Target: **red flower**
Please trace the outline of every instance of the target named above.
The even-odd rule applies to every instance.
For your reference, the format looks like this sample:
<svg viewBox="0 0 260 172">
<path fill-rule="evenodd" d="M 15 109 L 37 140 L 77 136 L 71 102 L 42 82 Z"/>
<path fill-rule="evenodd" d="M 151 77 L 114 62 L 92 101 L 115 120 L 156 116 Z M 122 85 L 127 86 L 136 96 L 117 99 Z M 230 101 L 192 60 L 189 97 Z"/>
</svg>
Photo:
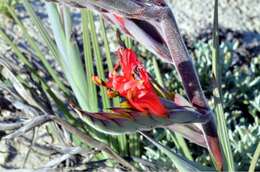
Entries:
<svg viewBox="0 0 260 172">
<path fill-rule="evenodd" d="M 166 116 L 167 109 L 161 104 L 159 97 L 156 94 L 149 80 L 149 77 L 147 72 L 141 63 L 138 59 L 134 51 L 130 49 L 126 48 L 121 48 L 117 51 L 117 55 L 119 58 L 119 63 L 115 67 L 113 72 L 109 74 L 109 78 L 107 82 L 103 82 L 98 78 L 94 76 L 94 80 L 100 85 L 105 86 L 110 89 L 109 95 L 119 95 L 126 98 L 131 106 L 135 109 L 142 112 L 148 112 L 154 115 L 159 116 Z M 121 72 L 118 71 L 121 67 Z M 116 94 L 112 94 L 113 91 Z"/>
</svg>

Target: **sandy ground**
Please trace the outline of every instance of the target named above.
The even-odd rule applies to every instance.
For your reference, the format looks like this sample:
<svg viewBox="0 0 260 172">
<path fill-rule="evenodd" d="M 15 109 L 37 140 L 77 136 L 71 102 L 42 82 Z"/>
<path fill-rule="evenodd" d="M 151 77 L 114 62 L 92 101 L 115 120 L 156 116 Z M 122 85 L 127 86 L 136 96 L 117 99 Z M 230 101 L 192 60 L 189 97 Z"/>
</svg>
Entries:
<svg viewBox="0 0 260 172">
<path fill-rule="evenodd" d="M 219 18 L 220 26 L 224 28 L 234 30 L 232 31 L 251 32 L 260 32 L 260 0 L 220 0 L 219 3 Z M 212 0 L 171 0 L 175 15 L 180 28 L 184 33 L 191 35 L 197 35 L 204 29 L 212 26 L 213 17 L 214 1 Z"/>
</svg>

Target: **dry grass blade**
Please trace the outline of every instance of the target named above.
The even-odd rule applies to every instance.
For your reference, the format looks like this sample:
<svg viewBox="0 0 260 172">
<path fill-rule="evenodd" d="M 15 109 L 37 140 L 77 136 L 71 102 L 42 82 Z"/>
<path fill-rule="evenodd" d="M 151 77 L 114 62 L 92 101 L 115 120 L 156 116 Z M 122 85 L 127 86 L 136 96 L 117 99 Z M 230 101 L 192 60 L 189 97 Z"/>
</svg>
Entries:
<svg viewBox="0 0 260 172">
<path fill-rule="evenodd" d="M 76 154 L 80 154 L 82 152 L 82 148 L 78 147 L 74 147 L 76 148 L 71 149 L 68 151 L 67 152 L 67 153 L 58 157 L 54 159 L 49 161 L 46 165 L 43 166 L 43 168 L 53 168 L 57 166 L 64 161 L 70 158 Z"/>
<path fill-rule="evenodd" d="M 17 122 L 13 123 L 7 122 L 0 122 L 0 131 L 14 130 L 23 126 L 24 124 L 24 122 Z"/>
<path fill-rule="evenodd" d="M 114 159 L 123 165 L 128 168 L 132 171 L 137 171 L 134 166 L 133 166 L 121 157 L 115 152 L 107 145 L 100 142 L 92 138 L 88 135 L 77 128 L 74 127 L 69 124 L 65 121 L 60 118 L 56 117 L 53 120 L 61 125 L 65 128 L 70 132 L 74 134 L 80 138 L 83 142 L 90 146 L 94 148 L 99 148 L 97 149 L 102 150 L 104 151 Z"/>
<path fill-rule="evenodd" d="M 38 132 L 38 128 L 34 128 L 33 131 L 33 133 L 30 145 L 29 144 L 29 148 L 27 152 L 24 160 L 22 168 L 23 166 L 23 169 L 26 165 L 28 161 L 30 155 L 33 149 L 33 147 L 35 143 Z"/>
<path fill-rule="evenodd" d="M 7 140 L 16 138 L 17 137 L 25 135 L 25 133 L 47 122 L 52 120 L 56 122 L 72 133 L 79 137 L 82 141 L 91 147 L 96 148 L 94 149 L 102 150 L 105 152 L 118 162 L 125 166 L 133 171 L 137 171 L 134 166 L 133 166 L 127 162 L 127 161 L 122 158 L 108 146 L 94 139 L 88 135 L 77 128 L 74 127 L 62 119 L 58 117 L 50 115 L 45 115 L 41 116 L 38 116 L 34 118 L 28 122 L 22 127 L 16 131 L 2 138 Z"/>
<path fill-rule="evenodd" d="M 13 139 L 20 136 L 27 134 L 25 133 L 35 128 L 36 127 L 41 125 L 47 122 L 48 121 L 50 121 L 53 117 L 54 116 L 46 115 L 42 115 L 44 116 L 39 116 L 35 117 L 31 120 L 30 120 L 24 124 L 25 125 L 14 132 L 2 138 L 8 140 L 10 139 Z"/>
<path fill-rule="evenodd" d="M 23 99 L 29 104 L 42 110 L 41 106 L 31 97 L 33 97 L 31 93 L 25 89 L 23 85 L 21 83 L 16 77 L 13 73 L 11 69 L 12 69 L 11 65 L 10 65 L 5 61 L 2 59 L 0 59 L 0 64 L 2 67 L 1 71 L 0 71 L 3 76 L 4 77 L 8 80 L 10 80 L 16 90 Z"/>
</svg>

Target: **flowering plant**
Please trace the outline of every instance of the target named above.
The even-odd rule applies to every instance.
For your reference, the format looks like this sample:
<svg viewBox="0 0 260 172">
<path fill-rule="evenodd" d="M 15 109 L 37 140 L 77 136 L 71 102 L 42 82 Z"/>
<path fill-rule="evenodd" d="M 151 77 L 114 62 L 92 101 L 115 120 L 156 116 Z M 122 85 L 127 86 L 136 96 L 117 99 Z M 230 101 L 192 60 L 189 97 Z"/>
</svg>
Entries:
<svg viewBox="0 0 260 172">
<path fill-rule="evenodd" d="M 223 167 L 223 160 L 213 113 L 209 106 L 201 87 L 199 79 L 191 58 L 183 41 L 173 14 L 170 8 L 164 0 L 149 0 L 145 1 L 125 0 L 101 0 L 97 1 L 93 0 L 88 0 L 81 2 L 74 0 L 64 1 L 77 7 L 85 7 L 90 8 L 99 12 L 109 21 L 116 25 L 125 33 L 144 45 L 149 50 L 155 54 L 164 61 L 173 64 L 180 76 L 181 81 L 185 90 L 190 103 L 194 110 L 196 108 L 196 113 L 200 113 L 209 119 L 206 123 L 200 124 L 198 126 L 184 127 L 188 130 L 192 128 L 192 132 L 198 134 L 198 130 L 200 130 L 199 134 L 201 138 L 197 139 L 189 135 L 187 131 L 184 131 L 184 134 L 195 143 L 199 143 L 201 140 L 205 140 L 204 145 L 215 158 L 216 168 L 220 171 Z M 136 105 L 132 97 L 128 101 L 133 107 L 141 109 L 140 105 Z M 173 127 L 175 131 L 177 127 Z M 127 96 L 130 98 L 131 94 Z"/>
<path fill-rule="evenodd" d="M 156 116 L 164 117 L 167 115 L 167 111 L 160 101 L 159 97 L 155 92 L 151 83 L 150 84 L 149 76 L 143 65 L 141 64 L 133 50 L 126 48 L 121 48 L 117 51 L 117 55 L 119 58 L 119 63 L 115 67 L 113 72 L 109 76 L 109 80 L 106 82 L 101 82 L 97 76 L 93 78 L 97 84 L 101 84 L 108 88 L 108 94 L 112 97 L 116 95 L 119 95 L 127 99 L 129 106 L 141 112 L 145 112 L 150 113 Z M 121 74 L 118 73 L 119 68 L 121 68 Z"/>
<path fill-rule="evenodd" d="M 138 58 L 134 51 L 128 48 L 119 48 L 116 53 L 120 61 L 115 65 L 114 70 L 110 73 L 107 81 L 103 81 L 97 76 L 93 76 L 92 79 L 97 85 L 106 87 L 108 96 L 111 98 L 118 96 L 123 100 L 120 105 L 120 107 L 113 107 L 108 110 L 110 111 L 103 111 L 92 113 L 80 110 L 73 106 L 74 109 L 84 118 L 90 118 L 95 123 L 95 127 L 102 132 L 112 134 L 118 134 L 135 132 L 139 130 L 145 130 L 157 127 L 165 127 L 175 123 L 203 123 L 208 120 L 207 116 L 200 113 L 190 106 L 184 98 L 176 94 L 175 96 L 169 96 L 164 98 L 157 94 L 157 92 L 164 92 L 165 95 L 171 95 L 164 90 L 166 89 L 154 88 L 155 81 L 151 80 L 148 73 Z M 170 99 L 175 97 L 175 99 Z"/>
</svg>

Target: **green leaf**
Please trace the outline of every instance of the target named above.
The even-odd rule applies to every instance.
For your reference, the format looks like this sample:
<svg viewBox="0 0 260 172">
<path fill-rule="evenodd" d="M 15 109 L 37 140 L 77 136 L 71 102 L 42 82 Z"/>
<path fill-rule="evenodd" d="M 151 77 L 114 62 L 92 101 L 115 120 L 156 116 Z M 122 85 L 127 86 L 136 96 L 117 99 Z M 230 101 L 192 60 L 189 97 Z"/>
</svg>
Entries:
<svg viewBox="0 0 260 172">
<path fill-rule="evenodd" d="M 260 155 L 260 144 L 259 142 L 253 157 L 249 168 L 249 172 L 254 172 L 255 170 L 255 166 L 256 168 L 257 161 L 259 161 Z"/>
<path fill-rule="evenodd" d="M 92 76 L 94 76 L 94 67 L 92 50 L 91 43 L 91 38 L 90 31 L 88 25 L 89 22 L 88 17 L 88 10 L 84 9 L 82 11 L 81 9 L 82 23 L 82 28 L 84 52 L 85 64 L 87 79 L 87 85 L 89 96 L 90 108 L 89 110 L 94 112 L 98 111 L 98 102 L 97 91 L 95 83 L 92 80 Z"/>
<path fill-rule="evenodd" d="M 191 161 L 187 159 L 186 159 L 178 154 L 173 152 L 166 147 L 157 142 L 151 138 L 143 132 L 138 132 L 142 135 L 153 144 L 161 151 L 167 155 L 173 162 L 177 169 L 182 172 L 192 172 L 209 171 L 213 171 L 213 170 L 207 167 L 201 166 L 201 165 Z"/>
<path fill-rule="evenodd" d="M 11 7 L 9 6 L 7 7 L 8 11 L 11 15 L 18 25 L 22 30 L 23 34 L 27 41 L 30 46 L 31 46 L 35 53 L 36 57 L 40 58 L 39 59 L 42 63 L 46 69 L 48 73 L 49 73 L 61 90 L 68 94 L 68 91 L 64 84 L 61 80 L 59 75 L 57 73 L 51 66 L 45 57 L 45 56 L 33 39 L 29 34 L 28 31 L 22 22 L 20 21 L 15 13 L 14 9 Z"/>
<path fill-rule="evenodd" d="M 227 166 L 228 171 L 235 171 L 234 162 L 230 143 L 228 134 L 227 123 L 224 112 L 222 101 L 222 92 L 221 88 L 222 82 L 221 84 L 222 68 L 222 63 L 223 59 L 221 58 L 224 58 L 219 55 L 219 42 L 218 21 L 218 0 L 215 0 L 214 17 L 213 39 L 213 46 L 212 63 L 212 67 L 213 75 L 215 80 L 216 86 L 213 91 L 214 99 L 214 108 L 216 113 L 217 119 L 217 128 L 219 137 L 224 155 L 226 160 Z"/>
<path fill-rule="evenodd" d="M 58 49 L 60 55 L 60 59 L 62 66 L 64 72 L 67 80 L 68 80 L 75 95 L 80 105 L 83 109 L 87 110 L 89 109 L 88 90 L 86 86 L 87 81 L 85 73 L 83 69 L 83 65 L 81 61 L 78 48 L 73 42 L 71 39 L 71 35 L 66 35 L 62 24 L 60 20 L 60 17 L 56 7 L 53 3 L 47 3 L 46 6 L 49 17 L 49 18 L 54 36 Z M 64 11 L 65 13 L 69 11 Z"/>
<path fill-rule="evenodd" d="M 97 73 L 99 77 L 103 80 L 105 80 L 105 75 L 104 68 L 102 60 L 101 52 L 100 47 L 98 41 L 96 31 L 95 33 L 96 28 L 95 26 L 93 13 L 89 10 L 88 11 L 88 20 L 90 25 L 91 35 L 92 44 L 94 52 L 95 59 L 96 61 Z M 106 92 L 105 88 L 100 88 L 101 91 L 100 92 L 102 99 L 103 109 L 111 107 L 110 106 L 109 99 L 106 93 Z"/>
<path fill-rule="evenodd" d="M 23 0 L 22 2 L 24 6 L 30 17 L 30 18 L 34 25 L 37 29 L 38 30 L 40 35 L 46 44 L 49 50 L 53 56 L 56 60 L 61 63 L 60 60 L 60 55 L 58 51 L 57 47 L 54 43 L 49 33 L 45 27 L 44 27 L 43 23 L 39 18 L 34 11 L 32 6 L 29 2 L 28 0 Z"/>
</svg>

